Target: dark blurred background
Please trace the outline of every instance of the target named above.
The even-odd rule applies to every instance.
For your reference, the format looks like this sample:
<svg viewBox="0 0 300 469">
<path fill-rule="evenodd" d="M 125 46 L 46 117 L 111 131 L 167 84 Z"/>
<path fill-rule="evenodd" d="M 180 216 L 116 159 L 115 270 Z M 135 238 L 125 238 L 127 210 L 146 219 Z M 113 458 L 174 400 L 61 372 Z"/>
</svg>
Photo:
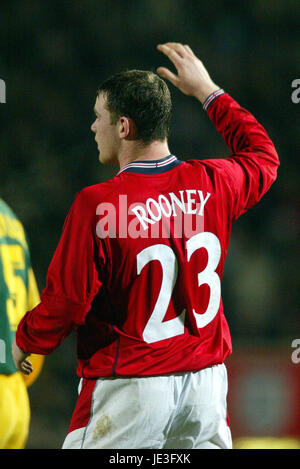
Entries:
<svg viewBox="0 0 300 469">
<path fill-rule="evenodd" d="M 154 70 L 161 65 L 169 65 L 168 60 L 156 51 L 156 44 L 168 41 L 187 43 L 203 61 L 215 82 L 227 91 L 244 107 L 250 110 L 265 127 L 275 144 L 281 161 L 278 179 L 259 204 L 238 220 L 234 226 L 223 278 L 223 302 L 232 334 L 234 354 L 227 367 L 233 367 L 232 375 L 236 376 L 234 358 L 248 352 L 256 354 L 255 362 L 267 354 L 274 358 L 269 369 L 276 369 L 277 358 L 293 369 L 293 387 L 297 386 L 300 364 L 291 363 L 292 340 L 300 336 L 299 311 L 299 238 L 300 228 L 299 165 L 299 127 L 300 105 L 292 102 L 292 81 L 300 77 L 300 0 L 245 0 L 241 2 L 226 0 L 195 1 L 173 0 L 113 0 L 59 0 L 26 2 L 19 0 L 12 0 L 1 5 L 0 53 L 0 78 L 6 81 L 6 104 L 0 104 L 1 147 L 0 170 L 1 195 L 23 222 L 29 240 L 32 262 L 40 290 L 44 288 L 47 269 L 61 234 L 64 220 L 76 193 L 86 186 L 101 182 L 115 175 L 118 169 L 101 166 L 98 161 L 98 153 L 90 127 L 94 119 L 93 108 L 98 84 L 113 73 L 130 68 Z M 75 336 L 71 335 L 46 361 L 38 381 L 29 388 L 32 411 L 31 430 L 27 448 L 60 448 L 65 436 L 76 399 L 77 388 Z M 173 101 L 172 131 L 169 142 L 171 151 L 180 159 L 226 156 L 230 153 L 196 100 L 185 96 L 170 85 Z M 248 435 L 300 435 L 300 429 L 275 431 L 271 408 L 270 418 L 264 426 L 240 429 L 238 420 L 241 416 L 234 417 L 233 438 Z M 267 395 L 253 397 L 252 405 L 264 412 Z M 272 400 L 274 412 L 285 395 L 284 391 Z M 277 390 L 276 381 L 270 379 L 265 392 Z M 254 389 L 260 388 L 259 376 L 253 377 Z M 298 408 L 291 413 L 300 419 Z M 278 381 L 286 381 L 284 371 Z"/>
</svg>

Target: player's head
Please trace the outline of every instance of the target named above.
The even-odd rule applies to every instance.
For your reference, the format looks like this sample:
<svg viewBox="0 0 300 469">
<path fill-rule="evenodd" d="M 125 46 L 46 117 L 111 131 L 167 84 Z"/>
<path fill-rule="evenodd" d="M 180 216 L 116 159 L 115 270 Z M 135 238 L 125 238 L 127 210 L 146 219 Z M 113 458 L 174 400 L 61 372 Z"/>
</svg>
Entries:
<svg viewBox="0 0 300 469">
<path fill-rule="evenodd" d="M 133 140 L 144 147 L 155 141 L 165 142 L 169 135 L 171 112 L 172 106 L 170 92 L 166 83 L 157 75 L 151 71 L 131 70 L 113 75 L 101 84 L 98 90 L 95 106 L 96 119 L 91 128 L 95 134 L 95 138 L 100 152 L 100 161 L 104 163 L 118 163 L 118 151 L 123 140 Z"/>
</svg>

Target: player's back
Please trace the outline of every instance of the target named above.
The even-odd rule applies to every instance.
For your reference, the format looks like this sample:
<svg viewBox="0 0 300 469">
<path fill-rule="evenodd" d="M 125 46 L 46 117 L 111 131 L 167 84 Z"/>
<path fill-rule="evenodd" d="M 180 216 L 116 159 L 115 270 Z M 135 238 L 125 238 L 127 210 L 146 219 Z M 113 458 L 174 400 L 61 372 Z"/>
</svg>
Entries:
<svg viewBox="0 0 300 469">
<path fill-rule="evenodd" d="M 223 362 L 231 350 L 230 334 L 223 312 L 221 296 L 221 279 L 230 236 L 232 222 L 258 202 L 276 179 L 279 162 L 275 148 L 265 130 L 252 115 L 226 94 L 219 94 L 206 111 L 231 151 L 231 156 L 218 159 L 181 161 L 171 155 L 156 161 L 133 161 L 127 165 L 110 181 L 86 188 L 77 195 L 66 220 L 61 238 L 48 270 L 47 285 L 42 294 L 40 305 L 28 313 L 17 329 L 19 344 L 36 353 L 50 353 L 75 326 L 78 332 L 78 375 L 89 378 L 112 376 L 148 376 L 202 369 Z M 36 345 L 36 334 L 40 338 Z"/>
<path fill-rule="evenodd" d="M 100 250 L 105 253 L 105 279 L 87 317 L 85 326 L 79 329 L 79 348 L 82 359 L 83 375 L 121 375 L 125 376 L 162 374 L 199 369 L 222 362 L 231 351 L 230 337 L 222 306 L 220 285 L 225 258 L 228 246 L 231 223 L 230 205 L 232 201 L 228 195 L 228 181 L 220 176 L 217 168 L 212 169 L 209 162 L 193 160 L 184 162 L 171 155 L 158 162 L 142 162 L 129 164 L 109 183 L 88 188 L 97 204 L 97 220 L 96 231 Z M 87 336 L 91 336 L 86 348 Z"/>
</svg>

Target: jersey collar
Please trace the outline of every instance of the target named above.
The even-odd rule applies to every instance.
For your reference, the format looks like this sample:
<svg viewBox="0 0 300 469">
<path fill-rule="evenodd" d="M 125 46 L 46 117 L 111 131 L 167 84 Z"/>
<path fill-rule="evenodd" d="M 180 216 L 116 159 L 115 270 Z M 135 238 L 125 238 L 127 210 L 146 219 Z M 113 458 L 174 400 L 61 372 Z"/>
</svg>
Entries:
<svg viewBox="0 0 300 469">
<path fill-rule="evenodd" d="M 118 174 L 125 172 L 131 172 L 141 174 L 158 174 L 166 172 L 175 167 L 181 163 L 181 161 L 177 159 L 177 157 L 173 155 L 168 155 L 168 156 L 158 160 L 144 161 L 134 161 L 126 165 L 120 170 Z"/>
</svg>

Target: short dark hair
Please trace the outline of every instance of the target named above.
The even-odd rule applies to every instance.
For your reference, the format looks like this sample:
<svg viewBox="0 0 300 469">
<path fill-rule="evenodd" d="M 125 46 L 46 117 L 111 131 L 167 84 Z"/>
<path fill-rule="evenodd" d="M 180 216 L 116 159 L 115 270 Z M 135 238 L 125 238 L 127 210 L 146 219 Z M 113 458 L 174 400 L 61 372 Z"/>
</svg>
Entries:
<svg viewBox="0 0 300 469">
<path fill-rule="evenodd" d="M 102 92 L 106 99 L 106 106 L 111 115 L 111 123 L 115 124 L 120 116 L 125 116 L 130 118 L 134 121 L 137 131 L 136 138 L 146 144 L 156 140 L 163 141 L 169 136 L 172 104 L 170 92 L 166 82 L 153 72 L 140 70 L 129 70 L 115 74 L 103 82 L 98 89 L 97 95 Z"/>
</svg>

